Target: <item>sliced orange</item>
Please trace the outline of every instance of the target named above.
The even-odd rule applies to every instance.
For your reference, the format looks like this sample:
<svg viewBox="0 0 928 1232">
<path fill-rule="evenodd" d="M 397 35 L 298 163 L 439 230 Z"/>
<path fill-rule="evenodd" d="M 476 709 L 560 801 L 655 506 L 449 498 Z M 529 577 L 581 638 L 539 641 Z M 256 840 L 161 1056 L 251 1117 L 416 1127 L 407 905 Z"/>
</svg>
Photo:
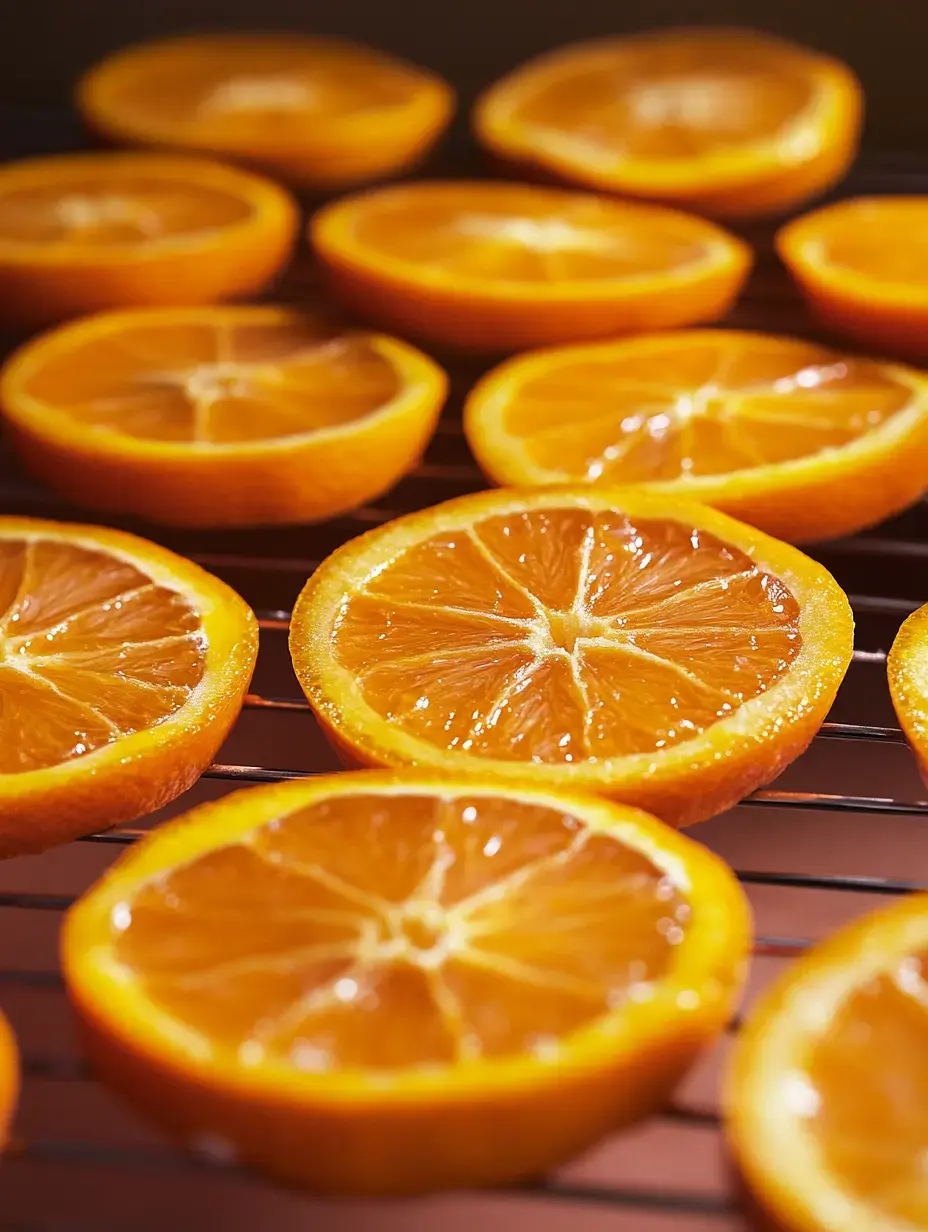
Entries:
<svg viewBox="0 0 928 1232">
<path fill-rule="evenodd" d="M 808 214 L 783 227 L 776 236 L 777 249 L 807 300 L 811 311 L 828 329 L 879 350 L 922 360 L 928 359 L 928 196 L 853 198 Z"/>
<path fill-rule="evenodd" d="M 928 604 L 910 615 L 903 623 L 892 645 L 887 660 L 888 683 L 896 715 L 922 770 L 923 777 L 928 781 Z"/>
<path fill-rule="evenodd" d="M 157 830 L 120 862 L 68 913 L 63 934 L 63 969 L 92 1061 L 103 1077 L 182 1141 L 214 1158 L 258 1164 L 280 1178 L 329 1192 L 392 1193 L 503 1183 L 533 1178 L 660 1105 L 697 1053 L 723 1027 L 740 986 L 751 931 L 747 903 L 731 871 L 712 854 L 637 810 L 528 785 L 405 773 L 328 776 L 230 795 Z"/>
<path fill-rule="evenodd" d="M 510 350 L 712 320 L 727 312 L 752 265 L 748 247 L 709 222 L 663 208 L 526 185 L 488 182 L 436 182 L 395 186 L 353 196 L 322 209 L 311 222 L 310 238 L 333 292 L 355 312 L 399 331 L 446 346 L 485 351 Z"/>
<path fill-rule="evenodd" d="M 505 161 L 596 189 L 671 202 L 719 216 L 744 217 L 785 210 L 826 189 L 844 174 L 856 151 L 861 123 L 862 90 L 852 71 L 842 62 L 787 41 L 745 29 L 689 29 L 683 28 L 573 45 L 531 61 L 496 84 L 479 99 L 474 115 L 475 133 L 486 147 Z"/>
<path fill-rule="evenodd" d="M 667 497 L 616 488 L 477 493 L 397 520 L 340 548 L 315 572 L 297 601 L 289 637 L 296 674 L 322 724 L 350 764 L 427 766 L 510 780 L 530 776 L 540 785 L 592 790 L 650 810 L 674 825 L 689 825 L 730 806 L 775 775 L 805 748 L 825 717 L 851 657 L 853 620 L 845 597 L 827 571 L 795 550 L 721 513 Z"/>
<path fill-rule="evenodd" d="M 79 84 L 76 103 L 92 128 L 117 142 L 207 152 L 254 166 L 306 189 L 333 190 L 403 170 L 420 159 L 442 133 L 454 110 L 454 91 L 436 75 L 364 45 L 300 34 L 215 33 L 142 44 L 120 51 L 93 68 Z"/>
<path fill-rule="evenodd" d="M 908 506 L 928 487 L 928 377 L 911 369 L 856 359 L 804 341 L 745 332 L 700 330 L 552 350 L 511 360 L 490 373 L 467 397 L 464 422 L 470 444 L 485 473 L 501 484 L 534 486 L 585 482 L 600 485 L 626 484 L 670 496 L 685 496 L 712 505 L 791 542 L 851 534 Z"/>
<path fill-rule="evenodd" d="M 0 322 L 27 327 L 101 309 L 150 304 L 194 305 L 257 292 L 280 270 L 290 254 L 298 226 L 298 209 L 285 190 L 258 176 L 204 160 L 143 154 L 102 153 L 58 156 L 8 164 L 0 169 Z"/>
<path fill-rule="evenodd" d="M 6 1018 L 0 1013 L 0 1150 L 6 1145 L 9 1130 L 19 1093 L 19 1068 L 18 1055 L 14 1035 Z"/>
<path fill-rule="evenodd" d="M 928 1127 L 928 897 L 919 895 L 846 927 L 791 966 L 755 1010 L 735 1052 L 727 1083 L 728 1136 L 751 1191 L 780 1227 L 803 1232 L 914 1232 L 928 1224 L 928 1181 L 924 1172 Z"/>
<path fill-rule="evenodd" d="M 194 564 L 138 537 L 102 528 L 0 517 L 0 846 L 0 857 L 32 851 L 154 811 L 186 790 L 208 766 L 238 714 L 251 677 L 257 651 L 257 625 L 252 611 L 235 592 Z"/>
<path fill-rule="evenodd" d="M 270 306 L 140 310 L 90 317 L 29 343 L 10 360 L 0 379 L 0 400 L 10 436 L 29 469 L 72 500 L 94 508 L 136 514 L 159 522 L 192 526 L 249 525 L 309 521 L 332 516 L 370 500 L 392 486 L 425 449 L 441 410 L 447 383 L 444 373 L 424 355 L 396 339 L 347 329 L 317 314 Z"/>
</svg>

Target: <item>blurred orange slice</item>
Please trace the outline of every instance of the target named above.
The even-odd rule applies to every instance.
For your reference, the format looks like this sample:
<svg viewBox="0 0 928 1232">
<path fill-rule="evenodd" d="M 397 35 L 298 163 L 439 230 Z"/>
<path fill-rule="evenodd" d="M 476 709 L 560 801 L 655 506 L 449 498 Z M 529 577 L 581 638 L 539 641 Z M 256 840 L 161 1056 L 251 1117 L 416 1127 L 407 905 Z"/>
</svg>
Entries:
<svg viewBox="0 0 928 1232">
<path fill-rule="evenodd" d="M 18 1097 L 20 1084 L 18 1055 L 14 1035 L 6 1018 L 0 1014 L 0 1150 L 6 1145 L 8 1134 Z"/>
<path fill-rule="evenodd" d="M 659 1106 L 697 1053 L 724 1026 L 741 983 L 750 933 L 747 903 L 731 872 L 718 858 L 637 810 L 530 786 L 409 774 L 345 774 L 233 794 L 152 832 L 68 913 L 63 934 L 63 970 L 94 1066 L 109 1083 L 187 1144 L 215 1159 L 257 1164 L 284 1180 L 330 1192 L 393 1193 L 505 1183 L 534 1177 Z"/>
<path fill-rule="evenodd" d="M 357 506 L 389 489 L 416 460 L 427 444 L 441 410 L 446 388 L 445 374 L 424 355 L 396 339 L 347 329 L 317 314 L 269 305 L 133 311 L 97 316 L 66 326 L 27 345 L 10 360 L 0 379 L 0 400 L 10 436 L 28 467 L 71 500 L 94 508 L 140 515 L 154 521 L 190 526 L 252 525 L 319 520 Z"/>
</svg>

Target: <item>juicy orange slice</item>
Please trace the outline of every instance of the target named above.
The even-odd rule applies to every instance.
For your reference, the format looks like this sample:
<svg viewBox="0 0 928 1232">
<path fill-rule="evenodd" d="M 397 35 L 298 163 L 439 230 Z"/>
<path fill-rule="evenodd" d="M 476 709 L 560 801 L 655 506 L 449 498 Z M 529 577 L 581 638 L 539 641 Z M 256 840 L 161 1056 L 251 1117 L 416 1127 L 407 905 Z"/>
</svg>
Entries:
<svg viewBox="0 0 928 1232">
<path fill-rule="evenodd" d="M 441 409 L 447 384 L 444 373 L 420 352 L 392 338 L 346 329 L 321 316 L 285 308 L 248 306 L 131 311 L 88 318 L 27 344 L 9 363 L 0 382 L 0 400 L 10 433 L 28 468 L 76 502 L 96 508 L 136 514 L 161 522 L 195 527 L 311 521 L 345 511 L 389 489 L 416 460 L 430 438 Z"/>
<path fill-rule="evenodd" d="M 236 33 L 177 38 L 135 46 L 116 53 L 91 70 L 78 86 L 77 103 L 89 125 L 118 142 L 208 152 L 252 165 L 305 188 L 332 190 L 402 170 L 420 159 L 445 129 L 454 109 L 454 91 L 437 76 L 364 45 L 291 33 L 276 36 Z"/>
<path fill-rule="evenodd" d="M 862 89 L 850 69 L 840 62 L 787 41 L 744 29 L 672 29 L 570 46 L 527 63 L 492 87 L 478 102 L 473 119 L 477 136 L 491 151 L 507 161 L 592 188 L 672 202 L 720 216 L 741 217 L 785 210 L 831 185 L 844 174 L 856 151 L 862 112 Z"/>
<path fill-rule="evenodd" d="M 924 777 L 928 780 L 928 604 L 908 617 L 902 625 L 893 643 L 887 659 L 888 682 L 895 711 L 901 726 L 916 756 Z"/>
<path fill-rule="evenodd" d="M 326 207 L 312 220 L 310 237 L 334 293 L 353 310 L 392 328 L 442 345 L 489 351 L 509 350 L 711 320 L 723 315 L 736 297 L 752 262 L 746 245 L 708 222 L 655 206 L 617 202 L 585 194 L 507 183 L 445 182 L 395 186 L 355 196 Z"/>
<path fill-rule="evenodd" d="M 814 313 L 828 329 L 876 349 L 921 360 L 928 359 L 928 196 L 854 198 L 805 215 L 781 229 L 776 238 L 777 248 Z"/>
<path fill-rule="evenodd" d="M 675 825 L 691 824 L 731 805 L 773 776 L 804 749 L 823 720 L 851 657 L 852 620 L 846 599 L 828 573 L 797 551 L 715 511 L 672 499 L 616 489 L 478 493 L 400 519 L 340 548 L 314 573 L 297 602 L 290 634 L 295 671 L 322 724 L 349 761 L 378 765 L 419 764 L 511 780 L 530 775 L 539 784 L 591 789 L 649 809 Z"/>
<path fill-rule="evenodd" d="M 6 1018 L 0 1013 L 0 1150 L 6 1144 L 9 1129 L 19 1093 L 19 1070 L 18 1055 L 14 1035 Z"/>
<path fill-rule="evenodd" d="M 924 1166 L 928 1088 L 925 1042 L 928 1021 L 928 897 L 920 895 L 848 926 L 790 967 L 753 1013 L 733 1058 L 727 1084 L 728 1136 L 751 1190 L 780 1226 L 803 1232 L 915 1232 L 928 1222 L 928 1186 Z"/>
<path fill-rule="evenodd" d="M 466 400 L 465 425 L 470 444 L 484 471 L 499 483 L 531 486 L 585 482 L 602 485 L 627 484 L 672 496 L 687 496 L 725 510 L 772 534 L 794 541 L 842 536 L 879 521 L 913 503 L 928 485 L 928 382 L 922 374 L 906 368 L 856 359 L 804 341 L 745 332 L 701 330 L 553 350 L 510 360 L 481 381 Z"/>
<path fill-rule="evenodd" d="M 715 856 L 639 811 L 531 786 L 409 774 L 340 775 L 237 793 L 154 831 L 69 912 L 63 933 L 63 967 L 92 1058 L 100 1074 L 182 1140 L 214 1156 L 259 1164 L 280 1177 L 326 1191 L 397 1192 L 500 1183 L 536 1176 L 659 1105 L 695 1055 L 725 1023 L 741 980 L 750 931 L 746 901 L 732 874 Z"/>
<path fill-rule="evenodd" d="M 257 625 L 251 610 L 230 588 L 190 562 L 135 536 L 100 528 L 0 517 L 0 837 L 0 857 L 31 851 L 152 812 L 184 792 L 207 767 L 239 713 L 257 654 Z"/>
<path fill-rule="evenodd" d="M 41 324 L 100 309 L 149 304 L 197 304 L 258 292 L 279 271 L 289 255 L 299 223 L 296 205 L 284 190 L 259 177 L 203 160 L 140 154 L 103 153 L 58 156 L 10 164 L 0 169 L 0 321 L 17 325 Z"/>
</svg>

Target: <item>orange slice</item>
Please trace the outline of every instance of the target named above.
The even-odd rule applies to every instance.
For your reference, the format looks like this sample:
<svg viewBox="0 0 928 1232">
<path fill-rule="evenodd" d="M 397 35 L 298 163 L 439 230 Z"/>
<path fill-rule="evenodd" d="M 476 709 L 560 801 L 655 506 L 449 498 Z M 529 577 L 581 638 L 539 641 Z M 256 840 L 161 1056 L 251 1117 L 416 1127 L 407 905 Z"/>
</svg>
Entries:
<svg viewBox="0 0 928 1232">
<path fill-rule="evenodd" d="M 928 196 L 854 198 L 808 214 L 781 228 L 776 238 L 777 248 L 816 317 L 829 329 L 872 348 L 921 360 L 928 360 Z"/>
<path fill-rule="evenodd" d="M 325 1191 L 377 1193 L 495 1184 L 534 1177 L 659 1106 L 697 1053 L 724 1025 L 741 982 L 750 932 L 747 903 L 730 870 L 712 854 L 639 811 L 531 786 L 410 774 L 341 775 L 236 793 L 155 830 L 68 913 L 63 934 L 63 969 L 92 1061 L 103 1077 L 182 1141 L 214 1158 L 258 1164 L 280 1178 Z"/>
<path fill-rule="evenodd" d="M 446 346 L 489 351 L 508 350 L 712 320 L 727 312 L 748 273 L 752 258 L 746 245 L 708 222 L 662 208 L 525 185 L 485 182 L 442 182 L 395 186 L 351 197 L 322 209 L 311 222 L 310 238 L 333 292 L 351 309 L 400 332 Z"/>
<path fill-rule="evenodd" d="M 852 620 L 846 598 L 826 571 L 796 550 L 708 508 L 631 491 L 593 488 L 481 493 L 398 519 L 340 548 L 314 573 L 297 602 L 289 636 L 296 674 L 322 724 L 349 762 L 379 765 L 415 764 L 513 780 L 529 774 L 537 784 L 593 790 L 650 810 L 675 825 L 692 824 L 728 807 L 776 774 L 807 745 L 825 717 L 851 657 Z"/>
<path fill-rule="evenodd" d="M 136 536 L 101 528 L 0 517 L 0 825 L 0 857 L 31 851 L 152 812 L 185 791 L 209 764 L 235 720 L 248 687 L 257 652 L 257 625 L 251 610 L 230 588 L 190 562 Z"/>
<path fill-rule="evenodd" d="M 887 658 L 887 674 L 892 701 L 901 726 L 915 754 L 924 777 L 928 780 L 928 604 L 910 615 L 903 623 L 894 641 Z"/>
<path fill-rule="evenodd" d="M 89 125 L 116 142 L 208 152 L 253 166 L 307 189 L 332 190 L 403 170 L 420 159 L 443 132 L 454 110 L 454 91 L 436 75 L 363 45 L 293 33 L 275 35 L 235 33 L 177 38 L 130 47 L 111 56 L 89 72 L 78 86 L 77 103 Z"/>
<path fill-rule="evenodd" d="M 346 329 L 321 316 L 285 308 L 248 306 L 142 310 L 91 317 L 27 344 L 8 364 L 0 381 L 0 403 L 13 441 L 29 469 L 77 503 L 185 526 L 251 525 L 317 520 L 348 510 L 386 491 L 412 466 L 428 442 L 441 410 L 447 383 L 444 373 L 420 352 L 392 338 Z"/>
<path fill-rule="evenodd" d="M 6 1145 L 9 1130 L 19 1093 L 19 1068 L 18 1055 L 14 1035 L 6 1018 L 0 1013 L 0 1149 Z"/>
<path fill-rule="evenodd" d="M 846 927 L 791 966 L 755 1010 L 735 1052 L 727 1084 L 728 1136 L 751 1190 L 779 1226 L 801 1232 L 916 1232 L 928 1223 L 928 1186 L 924 1166 L 928 1080 L 925 1044 L 928 1020 L 928 898 L 920 894 Z"/>
<path fill-rule="evenodd" d="M 701 330 L 553 350 L 510 360 L 491 373 L 468 395 L 464 421 L 470 444 L 485 473 L 501 484 L 532 486 L 575 483 L 626 484 L 670 496 L 685 496 L 710 504 L 792 542 L 845 535 L 880 521 L 914 502 L 928 486 L 928 378 L 910 369 L 848 357 L 804 341 L 745 332 Z"/>
<path fill-rule="evenodd" d="M 277 273 L 288 258 L 298 227 L 298 210 L 286 191 L 259 177 L 203 160 L 142 154 L 101 153 L 59 156 L 9 164 L 0 169 L 0 321 L 26 327 L 101 309 L 148 304 L 197 304 L 258 292 Z"/>
<path fill-rule="evenodd" d="M 493 86 L 478 102 L 473 118 L 477 137 L 488 149 L 508 162 L 600 190 L 668 201 L 719 216 L 743 217 L 783 211 L 824 190 L 843 175 L 856 152 L 862 113 L 862 89 L 850 69 L 839 61 L 787 41 L 748 30 L 724 29 L 673 29 L 570 46 L 527 63 Z"/>
</svg>

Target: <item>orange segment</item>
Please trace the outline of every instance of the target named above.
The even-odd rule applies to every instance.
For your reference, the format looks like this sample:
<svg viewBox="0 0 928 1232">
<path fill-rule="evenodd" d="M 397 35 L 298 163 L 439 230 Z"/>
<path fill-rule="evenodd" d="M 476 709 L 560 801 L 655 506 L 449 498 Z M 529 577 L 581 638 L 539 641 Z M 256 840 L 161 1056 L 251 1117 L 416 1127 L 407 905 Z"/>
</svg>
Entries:
<svg viewBox="0 0 928 1232">
<path fill-rule="evenodd" d="M 895 638 L 887 659 L 887 673 L 890 692 L 897 717 L 922 771 L 923 777 L 928 777 L 928 604 L 913 613 L 905 620 Z"/>
<path fill-rule="evenodd" d="M 850 656 L 852 629 L 847 601 L 827 573 L 792 549 L 708 509 L 619 489 L 482 493 L 399 519 L 336 551 L 311 578 L 295 606 L 290 645 L 297 674 L 318 716 L 348 761 L 379 765 L 416 764 L 516 779 L 530 772 L 538 782 L 590 788 L 651 809 L 676 824 L 689 824 L 733 803 L 778 772 L 811 738 L 831 703 Z M 422 582 L 430 561 L 435 561 L 431 593 Z"/>
<path fill-rule="evenodd" d="M 100 509 L 137 514 L 160 522 L 198 526 L 243 525 L 318 520 L 360 505 L 387 490 L 414 464 L 428 443 L 442 407 L 447 383 L 444 373 L 424 355 L 396 339 L 349 329 L 321 315 L 287 308 L 250 306 L 136 311 L 98 316 L 64 327 L 23 347 L 9 362 L 0 379 L 0 403 L 15 444 L 29 468 L 73 501 Z"/>
<path fill-rule="evenodd" d="M 235 593 L 191 563 L 133 536 L 101 529 L 3 517 L 0 522 L 0 843 L 3 856 L 33 850 L 153 811 L 184 791 L 206 768 L 238 714 L 254 665 L 258 638 L 253 614 Z"/>
<path fill-rule="evenodd" d="M 779 1225 L 807 1232 L 841 1228 L 856 1232 L 879 1227 L 901 1232 L 923 1228 L 928 1217 L 928 1189 L 923 1166 L 928 1123 L 924 1109 L 928 1083 L 924 1044 L 928 1020 L 928 898 L 917 895 L 892 908 L 864 918 L 834 935 L 790 968 L 758 1006 L 735 1053 L 727 1084 L 729 1139 L 754 1194 Z"/>
<path fill-rule="evenodd" d="M 18 1055 L 14 1035 L 6 1018 L 0 1013 L 0 1149 L 6 1145 L 10 1125 L 18 1097 L 20 1084 Z"/>
<path fill-rule="evenodd" d="M 733 876 L 716 858 L 637 810 L 525 786 L 411 774 L 338 775 L 231 795 L 155 832 L 69 913 L 63 937 L 63 968 L 93 1058 L 103 1076 L 178 1137 L 262 1166 L 287 1180 L 330 1191 L 401 1192 L 505 1182 L 536 1175 L 659 1105 L 697 1052 L 722 1027 L 740 983 L 749 930 L 746 902 Z"/>
<path fill-rule="evenodd" d="M 448 346 L 497 351 L 709 320 L 723 314 L 736 296 L 752 262 L 747 246 L 708 222 L 658 207 L 616 202 L 590 195 L 524 185 L 488 182 L 447 182 L 402 185 L 355 196 L 320 210 L 311 223 L 310 238 L 335 294 L 354 310 L 410 334 Z"/>
<path fill-rule="evenodd" d="M 824 190 L 844 174 L 856 150 L 861 120 L 862 90 L 850 69 L 840 62 L 787 41 L 742 29 L 672 29 L 569 46 L 531 61 L 495 84 L 477 103 L 473 122 L 478 139 L 492 152 L 511 163 L 594 189 L 664 200 L 727 218 L 783 211 Z"/>
<path fill-rule="evenodd" d="M 800 340 L 743 332 L 700 330 L 552 350 L 511 360 L 490 373 L 467 397 L 464 424 L 471 447 L 486 473 L 501 484 L 529 486 L 571 483 L 620 484 L 701 500 L 789 540 L 822 539 L 851 533 L 909 506 L 925 489 L 928 470 L 928 387 L 922 374 L 896 365 L 862 360 Z"/>
<path fill-rule="evenodd" d="M 134 46 L 114 54 L 92 69 L 79 84 L 76 103 L 91 126 L 117 142 L 211 153 L 248 164 L 305 188 L 330 191 L 403 170 L 423 157 L 445 128 L 454 109 L 454 91 L 436 75 L 363 45 L 293 33 L 278 36 L 235 33 L 177 38 Z"/>
<path fill-rule="evenodd" d="M 282 189 L 260 177 L 203 160 L 140 154 L 101 153 L 59 156 L 8 164 L 0 170 L 0 321 L 19 326 L 42 324 L 95 310 L 133 305 L 205 303 L 260 291 L 285 263 L 294 241 L 298 218 L 296 205 Z"/>
</svg>

